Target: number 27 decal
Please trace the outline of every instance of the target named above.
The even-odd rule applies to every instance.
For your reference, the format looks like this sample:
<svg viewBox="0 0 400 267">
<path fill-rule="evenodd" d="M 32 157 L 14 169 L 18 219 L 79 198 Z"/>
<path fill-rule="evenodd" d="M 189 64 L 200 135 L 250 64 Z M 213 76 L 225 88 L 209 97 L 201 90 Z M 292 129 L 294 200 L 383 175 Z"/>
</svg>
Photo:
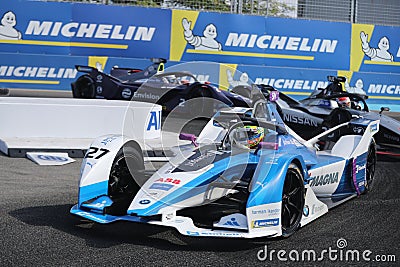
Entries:
<svg viewBox="0 0 400 267">
<path fill-rule="evenodd" d="M 108 150 L 103 148 L 91 147 L 90 147 L 86 155 L 86 158 L 90 158 L 99 159 L 105 155 L 109 152 L 111 152 Z"/>
</svg>

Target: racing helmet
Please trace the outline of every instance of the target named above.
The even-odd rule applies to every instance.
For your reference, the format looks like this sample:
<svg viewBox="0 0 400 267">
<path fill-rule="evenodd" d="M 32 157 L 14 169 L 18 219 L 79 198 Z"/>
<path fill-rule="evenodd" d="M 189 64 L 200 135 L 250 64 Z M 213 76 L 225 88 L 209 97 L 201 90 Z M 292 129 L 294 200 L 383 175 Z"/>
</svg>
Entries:
<svg viewBox="0 0 400 267">
<path fill-rule="evenodd" d="M 265 133 L 264 134 L 264 129 L 263 127 L 253 126 L 246 126 L 239 128 L 236 132 L 234 138 L 235 143 L 241 146 L 252 149 L 256 147 L 263 140 Z"/>
<path fill-rule="evenodd" d="M 351 106 L 351 102 L 349 97 L 339 97 L 337 100 L 338 103 L 340 107 L 346 107 L 350 108 Z"/>
</svg>

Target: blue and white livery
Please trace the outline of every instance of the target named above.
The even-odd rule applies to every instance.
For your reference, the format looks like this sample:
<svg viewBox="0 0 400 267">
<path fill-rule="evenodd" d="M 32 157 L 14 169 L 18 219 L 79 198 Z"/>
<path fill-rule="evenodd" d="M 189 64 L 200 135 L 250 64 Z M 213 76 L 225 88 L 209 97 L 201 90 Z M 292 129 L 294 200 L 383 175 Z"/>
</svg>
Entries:
<svg viewBox="0 0 400 267">
<path fill-rule="evenodd" d="M 370 190 L 374 176 L 376 159 L 373 135 L 379 131 L 379 122 L 361 118 L 355 118 L 349 122 L 339 125 L 307 141 L 301 138 L 285 125 L 279 116 L 274 103 L 260 103 L 252 109 L 238 108 L 219 111 L 207 124 L 198 137 L 191 135 L 181 135 L 182 139 L 191 140 L 193 145 L 182 147 L 171 160 L 154 173 L 150 174 L 144 170 L 140 150 L 133 140 L 126 140 L 122 137 L 114 136 L 110 142 L 95 141 L 93 145 L 98 151 L 83 160 L 78 203 L 71 209 L 71 213 L 99 223 L 109 223 L 121 220 L 174 227 L 183 235 L 195 236 L 238 237 L 244 238 L 290 236 L 298 229 L 328 212 L 330 208 Z M 248 146 L 249 130 L 253 127 L 263 131 L 263 140 L 254 147 Z M 353 127 L 363 128 L 358 135 L 354 134 Z M 109 151 L 101 156 L 101 151 Z"/>
</svg>

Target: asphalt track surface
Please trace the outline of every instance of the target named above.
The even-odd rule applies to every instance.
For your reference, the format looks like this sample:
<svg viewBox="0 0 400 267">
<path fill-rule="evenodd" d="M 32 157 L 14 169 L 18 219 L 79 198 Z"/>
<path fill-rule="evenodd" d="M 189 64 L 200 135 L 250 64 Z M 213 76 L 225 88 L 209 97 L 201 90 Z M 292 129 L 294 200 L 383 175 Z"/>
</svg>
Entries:
<svg viewBox="0 0 400 267">
<path fill-rule="evenodd" d="M 396 162 L 378 161 L 373 190 L 369 193 L 338 206 L 322 217 L 301 229 L 294 235 L 287 239 L 279 238 L 235 239 L 183 237 L 175 229 L 163 227 L 124 222 L 102 225 L 83 220 L 70 214 L 69 210 L 77 201 L 79 171 L 81 159 L 64 166 L 39 166 L 25 158 L 10 158 L 0 154 L 0 266 L 199 266 L 296 266 L 341 266 L 348 265 L 371 266 L 399 266 L 400 258 L 400 199 L 400 164 Z M 323 258 L 319 262 L 307 257 L 301 260 L 302 252 L 315 250 L 317 258 Z M 349 254 L 347 262 L 345 256 L 348 250 L 360 252 L 360 261 L 353 260 Z M 196 133 L 202 122 L 184 127 L 186 131 Z M 288 261 L 281 261 L 276 254 L 281 249 L 287 254 L 280 254 L 281 258 Z M 338 246 L 339 239 L 343 243 L 343 239 L 348 243 L 346 247 Z M 296 250 L 299 254 L 299 261 L 294 261 L 288 256 L 296 257 Z M 366 256 L 371 261 L 366 261 L 361 257 L 364 251 Z M 264 260 L 260 260 L 257 255 L 264 258 L 266 249 L 268 257 Z M 331 251 L 331 255 L 323 254 L 323 250 Z M 380 259 L 385 259 L 390 262 L 376 261 Z M 272 249 L 276 251 L 270 257 Z"/>
</svg>

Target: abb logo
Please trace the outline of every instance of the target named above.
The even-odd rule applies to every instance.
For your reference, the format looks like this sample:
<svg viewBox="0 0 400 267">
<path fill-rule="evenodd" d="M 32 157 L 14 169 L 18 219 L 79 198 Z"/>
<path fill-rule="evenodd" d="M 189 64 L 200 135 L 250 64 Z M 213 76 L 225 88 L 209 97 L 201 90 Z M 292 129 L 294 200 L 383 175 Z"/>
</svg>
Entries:
<svg viewBox="0 0 400 267">
<path fill-rule="evenodd" d="M 176 184 L 180 184 L 181 180 L 177 179 L 169 178 L 160 178 L 155 182 L 169 183 Z"/>
</svg>

